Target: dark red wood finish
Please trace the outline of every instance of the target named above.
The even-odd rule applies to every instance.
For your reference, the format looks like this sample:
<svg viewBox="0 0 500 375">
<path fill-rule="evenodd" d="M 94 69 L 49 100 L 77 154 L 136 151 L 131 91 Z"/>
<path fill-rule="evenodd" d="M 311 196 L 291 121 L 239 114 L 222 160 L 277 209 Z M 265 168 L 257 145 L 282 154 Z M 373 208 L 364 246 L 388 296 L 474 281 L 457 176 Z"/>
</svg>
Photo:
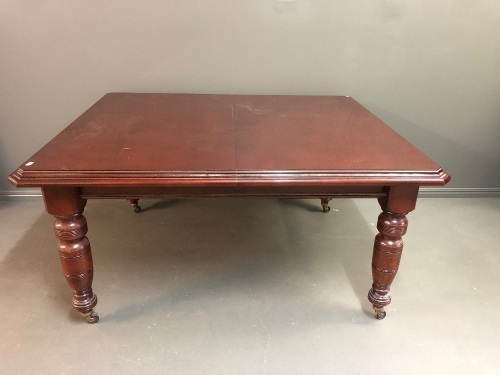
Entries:
<svg viewBox="0 0 500 375">
<path fill-rule="evenodd" d="M 263 96 L 111 93 L 106 95 L 8 177 L 14 185 L 21 187 L 42 187 L 47 211 L 56 217 L 55 225 L 64 273 L 74 293 L 73 306 L 93 322 L 99 319 L 92 309 L 98 301 L 92 291 L 92 261 L 85 220 L 82 215 L 86 200 L 92 198 L 127 198 L 138 212 L 138 199 L 149 197 L 246 197 L 250 196 L 273 197 L 320 198 L 325 213 L 329 210 L 328 201 L 335 197 L 377 197 L 383 210 L 378 223 L 379 234 L 375 240 L 373 263 L 373 286 L 368 295 L 379 318 L 385 317 L 384 306 L 390 303 L 389 289 L 398 267 L 402 244 L 401 236 L 406 232 L 406 214 L 414 209 L 419 187 L 444 185 L 450 178 L 439 166 L 350 97 L 328 96 Z"/>
</svg>

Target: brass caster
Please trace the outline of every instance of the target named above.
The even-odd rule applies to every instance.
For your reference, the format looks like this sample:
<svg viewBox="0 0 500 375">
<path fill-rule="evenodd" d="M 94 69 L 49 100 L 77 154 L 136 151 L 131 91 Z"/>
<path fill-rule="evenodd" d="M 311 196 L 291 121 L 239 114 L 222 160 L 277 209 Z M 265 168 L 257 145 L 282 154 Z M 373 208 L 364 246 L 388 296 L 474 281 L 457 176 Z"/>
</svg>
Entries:
<svg viewBox="0 0 500 375">
<path fill-rule="evenodd" d="M 139 199 L 129 199 L 129 201 L 133 208 L 135 213 L 140 213 L 142 210 L 138 203 L 139 201 Z"/>
<path fill-rule="evenodd" d="M 330 210 L 329 201 L 332 199 L 328 198 L 321 198 L 321 203 L 323 212 L 326 213 L 330 212 Z"/>
<path fill-rule="evenodd" d="M 385 312 L 384 308 L 374 308 L 375 314 L 376 319 L 381 320 L 385 318 L 386 316 L 386 310 Z"/>
<path fill-rule="evenodd" d="M 99 317 L 97 313 L 93 310 L 90 311 L 86 313 L 80 313 L 87 321 L 88 323 L 93 324 L 98 322 L 99 321 Z"/>
</svg>

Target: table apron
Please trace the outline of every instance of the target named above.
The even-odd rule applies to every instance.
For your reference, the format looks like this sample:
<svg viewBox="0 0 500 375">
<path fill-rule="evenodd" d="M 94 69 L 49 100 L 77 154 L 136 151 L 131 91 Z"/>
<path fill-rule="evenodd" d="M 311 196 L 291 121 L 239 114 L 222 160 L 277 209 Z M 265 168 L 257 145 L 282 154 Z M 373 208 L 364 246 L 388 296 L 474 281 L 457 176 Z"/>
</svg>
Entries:
<svg viewBox="0 0 500 375">
<path fill-rule="evenodd" d="M 262 197 L 283 198 L 348 197 L 382 197 L 386 195 L 387 188 L 383 186 L 300 186 L 295 187 L 285 186 L 266 186 L 252 187 L 232 186 L 214 187 L 208 186 L 158 187 L 154 186 L 150 187 L 135 187 L 131 186 L 121 187 L 98 187 L 79 187 L 79 193 L 80 197 L 86 199 L 92 199 L 135 198 L 139 199 L 150 198 L 192 198 L 215 197 Z"/>
</svg>

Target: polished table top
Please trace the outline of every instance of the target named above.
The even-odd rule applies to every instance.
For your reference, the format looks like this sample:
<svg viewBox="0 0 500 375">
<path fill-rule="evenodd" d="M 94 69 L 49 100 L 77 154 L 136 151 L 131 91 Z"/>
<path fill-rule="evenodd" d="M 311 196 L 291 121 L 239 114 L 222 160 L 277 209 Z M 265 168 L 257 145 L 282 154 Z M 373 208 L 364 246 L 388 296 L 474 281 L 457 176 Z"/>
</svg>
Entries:
<svg viewBox="0 0 500 375">
<path fill-rule="evenodd" d="M 395 184 L 444 185 L 449 177 L 438 165 L 368 111 L 351 97 L 337 96 L 270 96 L 110 93 L 102 98 L 39 151 L 10 176 L 11 182 L 18 186 L 156 186 L 201 185 L 205 186 L 277 184 L 284 185 L 390 185 Z"/>
</svg>

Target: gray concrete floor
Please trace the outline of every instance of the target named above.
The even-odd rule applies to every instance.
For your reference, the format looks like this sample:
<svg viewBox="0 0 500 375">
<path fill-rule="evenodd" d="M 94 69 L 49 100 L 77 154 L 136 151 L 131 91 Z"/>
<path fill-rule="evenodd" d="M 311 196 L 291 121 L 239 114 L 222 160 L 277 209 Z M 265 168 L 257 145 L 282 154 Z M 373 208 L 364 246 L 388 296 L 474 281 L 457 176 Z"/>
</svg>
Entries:
<svg viewBox="0 0 500 375">
<path fill-rule="evenodd" d="M 371 283 L 370 261 L 376 220 L 380 209 L 375 200 L 335 199 L 330 214 L 322 214 L 318 200 L 214 199 L 210 200 L 142 201 L 144 212 L 136 215 L 126 201 L 89 201 L 86 211 L 95 266 L 94 289 L 98 297 L 99 324 L 87 325 L 70 306 L 71 294 L 61 273 L 52 227 L 53 219 L 44 212 L 41 198 L 0 200 L 0 374 L 424 374 L 500 374 L 500 232 L 500 199 L 420 199 L 416 210 L 408 216 L 410 223 L 400 270 L 392 288 L 393 300 L 385 320 L 374 320 L 366 295 Z"/>
</svg>

